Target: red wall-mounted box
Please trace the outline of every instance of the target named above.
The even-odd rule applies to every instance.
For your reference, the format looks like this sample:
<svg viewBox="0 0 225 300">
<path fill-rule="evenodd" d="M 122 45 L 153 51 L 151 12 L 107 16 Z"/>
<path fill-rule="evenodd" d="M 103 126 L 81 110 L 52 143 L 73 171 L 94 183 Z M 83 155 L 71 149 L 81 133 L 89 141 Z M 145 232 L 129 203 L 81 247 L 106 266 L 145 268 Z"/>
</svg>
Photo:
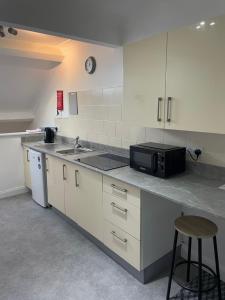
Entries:
<svg viewBox="0 0 225 300">
<path fill-rule="evenodd" d="M 62 90 L 58 90 L 57 93 L 57 110 L 59 111 L 63 111 L 64 107 L 64 99 L 63 92 Z"/>
</svg>

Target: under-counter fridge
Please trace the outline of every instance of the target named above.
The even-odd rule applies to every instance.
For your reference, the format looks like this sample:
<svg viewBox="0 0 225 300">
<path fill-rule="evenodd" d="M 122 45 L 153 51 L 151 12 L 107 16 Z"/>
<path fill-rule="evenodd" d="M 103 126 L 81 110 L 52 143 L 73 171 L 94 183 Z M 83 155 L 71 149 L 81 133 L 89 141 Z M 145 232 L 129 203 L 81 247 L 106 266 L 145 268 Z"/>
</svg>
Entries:
<svg viewBox="0 0 225 300">
<path fill-rule="evenodd" d="M 31 149 L 30 152 L 30 168 L 31 176 L 32 196 L 33 200 L 43 207 L 47 207 L 48 206 L 47 195 L 47 184 L 46 169 L 45 154 L 36 151 Z"/>
</svg>

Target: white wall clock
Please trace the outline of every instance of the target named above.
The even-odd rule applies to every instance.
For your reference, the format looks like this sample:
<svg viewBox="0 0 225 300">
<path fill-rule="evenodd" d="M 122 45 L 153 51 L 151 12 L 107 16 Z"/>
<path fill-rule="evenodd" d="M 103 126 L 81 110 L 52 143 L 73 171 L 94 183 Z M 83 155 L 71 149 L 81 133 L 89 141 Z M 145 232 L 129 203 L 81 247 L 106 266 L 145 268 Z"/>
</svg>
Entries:
<svg viewBox="0 0 225 300">
<path fill-rule="evenodd" d="M 91 56 L 87 58 L 85 62 L 85 69 L 88 74 L 93 74 L 95 72 L 96 68 L 96 59 L 92 56 Z"/>
</svg>

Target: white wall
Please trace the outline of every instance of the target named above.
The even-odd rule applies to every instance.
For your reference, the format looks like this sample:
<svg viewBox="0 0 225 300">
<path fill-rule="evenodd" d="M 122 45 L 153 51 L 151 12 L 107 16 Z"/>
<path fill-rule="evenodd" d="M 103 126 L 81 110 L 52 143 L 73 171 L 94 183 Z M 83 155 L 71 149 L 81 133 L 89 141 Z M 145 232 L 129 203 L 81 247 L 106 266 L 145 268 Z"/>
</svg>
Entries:
<svg viewBox="0 0 225 300">
<path fill-rule="evenodd" d="M 123 74 L 122 48 L 112 48 L 74 41 L 63 47 L 62 50 L 65 56 L 63 63 L 57 67 L 49 71 L 48 76 L 45 80 L 45 85 L 39 92 L 38 99 L 35 111 L 35 115 L 36 117 L 32 125 L 33 127 L 51 125 L 55 124 L 56 108 L 56 91 L 60 89 L 64 90 L 65 100 L 68 100 L 68 92 L 92 89 L 99 87 L 108 87 L 122 85 L 123 79 Z M 92 75 L 86 74 L 84 67 L 84 62 L 88 56 L 95 56 L 97 63 L 97 67 L 96 72 Z"/>
<path fill-rule="evenodd" d="M 20 136 L 3 136 L 5 137 L 0 136 L 0 194 L 0 199 L 6 197 L 26 192 L 24 178 L 23 154 L 21 144 L 21 140 Z"/>
<path fill-rule="evenodd" d="M 15 57 L 0 56 L 0 81 L 1 85 L 0 98 L 0 110 L 1 114 L 22 113 L 32 113 L 35 103 L 39 96 L 40 90 L 45 87 L 46 79 L 46 75 L 49 74 L 49 70 L 42 66 L 40 62 L 36 62 L 22 59 L 19 59 Z"/>
</svg>

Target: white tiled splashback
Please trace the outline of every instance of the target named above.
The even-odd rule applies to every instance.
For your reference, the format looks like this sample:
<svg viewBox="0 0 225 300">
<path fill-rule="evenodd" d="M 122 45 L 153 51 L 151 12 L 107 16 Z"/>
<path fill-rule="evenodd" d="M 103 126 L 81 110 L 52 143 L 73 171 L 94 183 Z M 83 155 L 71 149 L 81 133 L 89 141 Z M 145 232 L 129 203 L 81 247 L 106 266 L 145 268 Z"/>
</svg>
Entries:
<svg viewBox="0 0 225 300">
<path fill-rule="evenodd" d="M 180 146 L 184 146 L 192 148 L 196 147 L 200 147 L 203 151 L 200 161 L 211 164 L 225 167 L 225 136 L 223 135 L 204 133 L 158 129 L 135 126 L 131 123 L 123 121 L 122 117 L 123 97 L 123 87 L 119 86 L 120 87 L 103 88 L 87 91 L 82 91 L 78 92 L 78 106 L 79 112 L 78 116 L 73 116 L 61 119 L 56 119 L 56 124 L 59 128 L 61 135 L 72 137 L 79 135 L 81 139 L 92 141 L 118 147 L 127 148 L 132 144 L 151 141 L 170 144 Z"/>
</svg>

